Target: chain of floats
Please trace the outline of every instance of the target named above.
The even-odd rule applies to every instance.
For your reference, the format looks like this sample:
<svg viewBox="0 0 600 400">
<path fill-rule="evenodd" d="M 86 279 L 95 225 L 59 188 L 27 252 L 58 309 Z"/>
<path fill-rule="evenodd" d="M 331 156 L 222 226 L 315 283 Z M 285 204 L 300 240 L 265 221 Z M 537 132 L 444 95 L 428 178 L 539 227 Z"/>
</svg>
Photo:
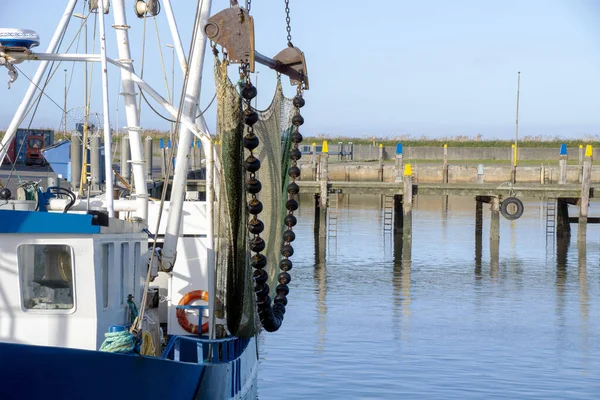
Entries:
<svg viewBox="0 0 600 400">
<path fill-rule="evenodd" d="M 243 145 L 250 153 L 244 162 L 244 167 L 247 172 L 247 190 L 251 197 L 248 203 L 248 211 L 252 216 L 249 222 L 248 229 L 253 236 L 250 240 L 250 250 L 255 253 L 251 259 L 251 264 L 254 269 L 253 276 L 255 284 L 254 288 L 257 301 L 257 310 L 262 326 L 269 332 L 277 331 L 281 326 L 285 312 L 291 277 L 289 272 L 292 268 L 292 263 L 290 259 L 294 252 L 291 242 L 296 238 L 292 228 L 298 223 L 294 213 L 298 208 L 298 203 L 293 197 L 299 193 L 299 188 L 295 181 L 300 175 L 300 170 L 296 162 L 302 157 L 298 145 L 303 139 L 298 127 L 303 124 L 304 120 L 300 113 L 300 108 L 304 106 L 305 102 L 302 96 L 302 85 L 298 86 L 297 94 L 293 100 L 295 111 L 292 119 L 293 131 L 291 136 L 292 146 L 290 153 L 291 165 L 287 172 L 291 179 L 287 187 L 288 197 L 286 204 L 287 214 L 284 220 L 286 228 L 283 234 L 283 244 L 281 250 L 282 258 L 279 265 L 281 272 L 278 276 L 278 284 L 276 288 L 276 295 L 271 306 L 270 288 L 267 283 L 268 274 L 265 269 L 267 262 L 266 256 L 260 253 L 265 249 L 265 242 L 260 236 L 264 229 L 264 223 L 257 217 L 264 208 L 257 196 L 262 187 L 260 182 L 256 177 L 256 173 L 260 168 L 260 161 L 252 152 L 259 146 L 259 138 L 255 135 L 253 126 L 259 119 L 258 113 L 251 107 L 251 100 L 257 96 L 257 90 L 250 81 L 248 65 L 243 63 L 239 70 L 243 85 L 241 92 L 244 108 L 243 116 L 244 122 L 247 127 L 243 140 Z"/>
</svg>

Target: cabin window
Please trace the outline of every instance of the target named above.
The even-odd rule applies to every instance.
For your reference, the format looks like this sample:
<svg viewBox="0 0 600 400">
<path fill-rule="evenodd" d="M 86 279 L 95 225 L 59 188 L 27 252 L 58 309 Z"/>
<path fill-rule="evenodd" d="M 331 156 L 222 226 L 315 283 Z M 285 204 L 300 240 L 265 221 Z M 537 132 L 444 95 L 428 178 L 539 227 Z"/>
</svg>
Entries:
<svg viewBox="0 0 600 400">
<path fill-rule="evenodd" d="M 112 274 L 109 271 L 113 259 L 114 245 L 111 243 L 107 244 L 103 244 L 101 247 L 101 275 L 102 291 L 103 307 L 108 309 L 109 305 L 109 280 Z"/>
<path fill-rule="evenodd" d="M 125 290 L 125 272 L 128 267 L 129 261 L 129 243 L 121 243 L 121 251 L 120 274 L 120 281 L 119 292 L 120 304 L 123 305 L 125 304 L 126 295 Z"/>
<path fill-rule="evenodd" d="M 18 246 L 18 254 L 20 278 L 23 307 L 28 310 L 65 310 L 74 308 L 74 295 L 72 251 L 71 247 L 67 245 L 51 245 L 26 244 Z"/>
</svg>

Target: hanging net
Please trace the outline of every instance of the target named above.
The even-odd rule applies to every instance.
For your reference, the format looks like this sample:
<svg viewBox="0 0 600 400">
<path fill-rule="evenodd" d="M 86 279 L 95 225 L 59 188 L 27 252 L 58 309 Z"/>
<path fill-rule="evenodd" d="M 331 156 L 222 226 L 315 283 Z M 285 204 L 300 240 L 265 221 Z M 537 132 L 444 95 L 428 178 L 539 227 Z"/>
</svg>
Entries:
<svg viewBox="0 0 600 400">
<path fill-rule="evenodd" d="M 217 92 L 217 128 L 221 143 L 216 148 L 218 169 L 215 178 L 217 201 L 215 208 L 215 286 L 216 301 L 215 310 L 216 318 L 226 323 L 217 324 L 217 337 L 229 334 L 241 337 L 250 337 L 258 331 L 260 323 L 256 315 L 254 287 L 250 259 L 248 224 L 249 216 L 247 205 L 250 198 L 246 191 L 246 173 L 243 167 L 243 162 L 248 154 L 243 145 L 244 128 L 242 104 L 238 89 L 229 79 L 227 73 L 227 62 L 216 59 L 214 72 Z M 290 130 L 293 108 L 291 99 L 284 98 L 280 78 L 271 104 L 266 110 L 259 112 L 259 120 L 254 126 L 254 132 L 261 142 L 253 152 L 262 164 L 256 176 L 262 184 L 262 189 L 257 196 L 264 206 L 260 216 L 265 226 L 262 236 L 267 244 L 263 253 L 267 258 L 268 283 L 273 297 L 276 284 L 284 224 L 286 193 L 284 189 L 287 184 L 286 173 L 289 164 Z"/>
</svg>

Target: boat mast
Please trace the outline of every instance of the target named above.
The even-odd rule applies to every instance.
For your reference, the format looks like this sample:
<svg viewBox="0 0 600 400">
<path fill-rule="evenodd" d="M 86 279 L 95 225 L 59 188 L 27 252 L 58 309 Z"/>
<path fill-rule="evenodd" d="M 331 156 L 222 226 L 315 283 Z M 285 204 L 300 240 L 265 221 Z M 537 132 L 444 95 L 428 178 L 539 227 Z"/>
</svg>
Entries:
<svg viewBox="0 0 600 400">
<path fill-rule="evenodd" d="M 25 117 L 26 112 L 29 106 L 47 68 L 49 61 L 43 61 L 38 68 L 26 93 L 1 141 L 0 148 L 0 164 L 3 162 L 8 150 L 9 144 L 14 137 L 17 129 Z M 60 40 L 64 35 L 68 26 L 69 21 L 77 4 L 77 0 L 70 0 L 49 44 L 46 50 L 47 53 L 55 53 L 58 49 Z"/>
<path fill-rule="evenodd" d="M 182 210 L 186 191 L 189 155 L 194 134 L 186 127 L 181 125 L 177 152 L 175 169 L 170 200 L 170 210 L 168 215 L 163 250 L 163 264 L 168 270 L 174 265 L 178 238 L 181 230 Z M 188 74 L 188 80 L 182 114 L 190 119 L 195 120 L 201 88 L 202 71 L 206 46 L 206 36 L 202 28 L 208 19 L 212 1 L 202 1 L 201 6 L 193 41 L 194 45 L 191 51 Z"/>
<path fill-rule="evenodd" d="M 163 5 L 166 16 L 173 40 L 173 45 L 176 52 L 180 67 L 184 76 L 185 76 L 187 68 L 187 62 L 183 48 L 177 25 L 175 21 L 174 15 L 170 0 L 163 0 Z"/>
<path fill-rule="evenodd" d="M 118 49 L 119 61 L 128 65 L 128 70 L 121 68 L 121 76 L 126 113 L 127 127 L 129 134 L 129 139 L 132 162 L 132 168 L 136 197 L 141 200 L 138 212 L 138 216 L 147 222 L 148 214 L 148 194 L 146 180 L 144 158 L 142 152 L 141 130 L 137 104 L 136 99 L 136 89 L 133 81 L 131 53 L 130 52 L 128 31 L 129 27 L 127 24 L 123 0 L 113 0 L 113 9 Z"/>
<path fill-rule="evenodd" d="M 97 10 L 99 18 L 101 66 L 102 72 L 102 87 L 104 115 L 103 116 L 105 163 L 105 175 L 106 203 L 109 218 L 114 218 L 113 193 L 112 155 L 112 143 L 109 112 L 110 112 L 109 104 L 108 89 L 107 61 L 106 52 L 106 40 L 104 18 L 104 1 L 98 1 L 98 6 Z"/>
</svg>

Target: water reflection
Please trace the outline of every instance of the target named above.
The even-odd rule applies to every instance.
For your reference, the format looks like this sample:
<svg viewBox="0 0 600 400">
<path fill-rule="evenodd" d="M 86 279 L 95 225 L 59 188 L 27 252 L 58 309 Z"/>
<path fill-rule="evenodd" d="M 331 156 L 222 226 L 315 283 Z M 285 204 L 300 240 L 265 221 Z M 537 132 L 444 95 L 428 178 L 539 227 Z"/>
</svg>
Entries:
<svg viewBox="0 0 600 400">
<path fill-rule="evenodd" d="M 394 332 L 395 339 L 406 340 L 408 336 L 410 324 L 411 307 L 411 266 L 412 244 L 412 236 L 404 236 L 400 234 L 393 235 L 394 251 L 392 284 L 393 288 L 393 318 L 395 327 Z"/>
<path fill-rule="evenodd" d="M 314 240 L 314 254 L 315 258 L 314 265 L 314 276 L 317 298 L 317 335 L 316 348 L 317 352 L 322 353 L 325 348 L 327 333 L 327 305 L 326 301 L 327 289 L 326 260 L 327 242 L 327 238 L 322 236 L 322 227 L 318 211 L 315 207 Z"/>
</svg>

